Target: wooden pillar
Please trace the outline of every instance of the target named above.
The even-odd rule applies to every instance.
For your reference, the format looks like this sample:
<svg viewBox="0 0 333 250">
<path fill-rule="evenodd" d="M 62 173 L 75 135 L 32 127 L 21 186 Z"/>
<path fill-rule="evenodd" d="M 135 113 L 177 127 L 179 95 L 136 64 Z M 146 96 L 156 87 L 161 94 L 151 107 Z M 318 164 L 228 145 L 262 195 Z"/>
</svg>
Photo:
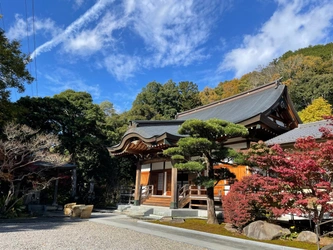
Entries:
<svg viewBox="0 0 333 250">
<path fill-rule="evenodd" d="M 178 202 L 179 196 L 178 198 L 177 181 L 177 168 L 172 167 L 171 180 L 171 199 L 170 208 L 173 209 L 177 209 L 178 207 Z"/>
<path fill-rule="evenodd" d="M 139 160 L 138 160 L 136 168 L 136 178 L 135 187 L 134 200 L 134 204 L 135 206 L 139 206 L 140 204 L 141 188 L 141 165 Z"/>
<path fill-rule="evenodd" d="M 75 168 L 73 169 L 72 170 L 72 186 L 71 195 L 72 199 L 74 199 L 75 201 L 76 197 L 77 183 L 77 177 L 76 168 Z"/>
<path fill-rule="evenodd" d="M 59 180 L 57 176 L 57 179 L 55 180 L 54 189 L 54 194 L 52 206 L 53 204 L 54 206 L 57 205 L 57 201 L 58 187 Z"/>
</svg>

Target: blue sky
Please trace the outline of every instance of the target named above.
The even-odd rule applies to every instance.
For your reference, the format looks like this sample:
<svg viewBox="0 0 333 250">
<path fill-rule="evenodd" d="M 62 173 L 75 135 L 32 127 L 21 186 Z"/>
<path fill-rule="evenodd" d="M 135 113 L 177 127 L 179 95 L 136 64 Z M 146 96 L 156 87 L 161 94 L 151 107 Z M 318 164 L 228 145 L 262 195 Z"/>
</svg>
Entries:
<svg viewBox="0 0 333 250">
<path fill-rule="evenodd" d="M 294 50 L 311 45 L 324 44 L 333 41 L 333 0 L 188 0 L 183 1 L 175 0 L 49 0 L 0 0 L 0 11 L 3 16 L 0 25 L 6 32 L 7 37 L 21 41 L 22 51 L 32 56 L 34 60 L 27 66 L 31 73 L 38 80 L 27 86 L 24 94 L 12 93 L 13 100 L 25 95 L 42 97 L 57 94 L 67 89 L 90 92 L 96 104 L 106 100 L 111 101 L 119 112 L 129 110 L 134 99 L 148 83 L 155 80 L 163 84 L 170 79 L 176 82 L 187 80 L 198 84 L 200 92 L 205 86 L 214 87 L 220 82 L 238 77 L 268 63 L 289 50 Z"/>
</svg>

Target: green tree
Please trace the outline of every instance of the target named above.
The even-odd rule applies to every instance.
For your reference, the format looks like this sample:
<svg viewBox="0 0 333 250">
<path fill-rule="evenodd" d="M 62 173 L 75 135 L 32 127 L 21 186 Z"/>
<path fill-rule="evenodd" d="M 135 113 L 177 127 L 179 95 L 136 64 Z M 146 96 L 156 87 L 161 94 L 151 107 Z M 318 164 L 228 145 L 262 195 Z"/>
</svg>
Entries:
<svg viewBox="0 0 333 250">
<path fill-rule="evenodd" d="M 104 132 L 106 134 L 108 143 L 110 145 L 114 145 L 118 144 L 121 140 L 121 138 L 124 134 L 128 128 L 129 120 L 129 112 L 125 112 L 121 114 L 115 114 L 111 116 L 107 116 L 105 119 L 105 123 Z"/>
<path fill-rule="evenodd" d="M 200 172 L 207 171 L 207 176 L 202 176 L 197 178 L 197 184 L 204 185 L 207 189 L 207 207 L 208 219 L 206 223 L 213 224 L 218 222 L 215 214 L 214 197 L 214 186 L 218 181 L 220 176 L 216 175 L 213 168 L 215 164 L 221 162 L 232 154 L 236 155 L 233 150 L 229 149 L 224 146 L 225 141 L 232 137 L 245 136 L 248 134 L 248 130 L 242 125 L 238 125 L 227 121 L 216 119 L 212 119 L 205 121 L 195 119 L 184 121 L 178 132 L 184 135 L 188 135 L 188 137 L 181 138 L 178 142 L 176 147 L 170 148 L 164 151 L 164 154 L 170 156 L 176 168 L 180 169 Z"/>
<path fill-rule="evenodd" d="M 324 98 L 320 97 L 316 99 L 310 104 L 310 105 L 303 110 L 298 113 L 303 123 L 308 123 L 323 120 L 324 116 L 328 116 L 332 115 L 332 105 L 329 104 Z"/>
<path fill-rule="evenodd" d="M 82 194 L 85 194 L 86 183 L 93 179 L 99 184 L 104 184 L 107 180 L 106 173 L 113 174 L 113 164 L 107 150 L 107 138 L 104 132 L 105 124 L 105 115 L 99 105 L 93 103 L 91 95 L 85 92 L 76 92 L 72 90 L 67 90 L 53 97 L 39 98 L 21 98 L 16 104 L 21 113 L 17 119 L 19 123 L 28 125 L 39 130 L 59 135 L 61 143 L 59 147 L 60 152 L 69 154 L 71 158 L 71 162 L 77 165 L 78 186 Z"/>
<path fill-rule="evenodd" d="M 181 82 L 177 85 L 176 83 L 170 80 L 163 85 L 159 83 L 154 81 L 149 83 L 137 96 L 128 115 L 129 119 L 132 120 L 138 119 L 143 120 L 160 120 L 173 119 L 178 112 L 180 112 L 197 107 L 197 106 L 201 105 L 198 88 L 196 84 L 186 81 Z"/>
<path fill-rule="evenodd" d="M 8 99 L 10 95 L 8 88 L 16 88 L 19 92 L 23 92 L 25 90 L 24 85 L 25 82 L 30 83 L 34 80 L 26 68 L 26 66 L 30 61 L 30 57 L 26 55 L 20 51 L 20 43 L 17 41 L 10 41 L 6 38 L 2 29 L 0 29 L 0 74 L 1 78 L 0 80 L 1 84 L 0 89 L 0 95 L 1 99 Z"/>
<path fill-rule="evenodd" d="M 147 120 L 157 120 L 161 119 L 162 115 L 158 107 L 159 107 L 160 101 L 158 97 L 158 95 L 163 85 L 155 81 L 152 82 L 151 82 L 145 87 L 142 90 L 137 96 L 132 105 L 130 112 L 131 119 L 136 120 L 134 119 Z"/>
<path fill-rule="evenodd" d="M 6 121 L 10 120 L 13 112 L 11 104 L 9 101 L 10 93 L 10 88 L 18 89 L 18 92 L 22 92 L 25 90 L 24 83 L 30 83 L 34 80 L 26 68 L 26 66 L 30 61 L 30 57 L 21 52 L 20 47 L 20 43 L 17 41 L 9 41 L 6 37 L 3 30 L 0 28 L 0 126 L 2 127 Z"/>
<path fill-rule="evenodd" d="M 183 81 L 178 83 L 178 87 L 180 96 L 179 100 L 180 108 L 179 112 L 183 112 L 184 111 L 189 110 L 202 105 L 199 95 L 200 92 L 199 92 L 197 84 L 187 81 Z"/>
<path fill-rule="evenodd" d="M 313 56 L 320 57 L 325 61 L 329 61 L 333 58 L 331 58 L 331 54 L 333 50 L 333 43 L 329 43 L 325 45 L 319 45 L 311 46 L 311 45 L 305 48 L 302 48 L 295 51 L 294 52 L 290 51 L 287 52 L 282 55 L 279 59 L 280 60 L 285 60 L 290 57 L 296 55 Z"/>
<path fill-rule="evenodd" d="M 221 96 L 217 93 L 215 89 L 207 87 L 205 87 L 204 90 L 199 93 L 200 100 L 203 105 L 205 105 L 213 102 L 222 99 L 222 96 Z"/>
<path fill-rule="evenodd" d="M 164 120 L 165 119 L 173 119 L 177 113 L 180 109 L 180 97 L 178 89 L 176 83 L 171 80 L 168 81 L 168 82 L 163 85 L 162 86 L 157 96 L 158 102 L 156 103 L 160 104 L 155 108 L 159 111 L 157 112 L 162 115 Z"/>
<path fill-rule="evenodd" d="M 102 101 L 104 102 L 101 102 L 99 106 L 100 106 L 101 109 L 107 117 L 110 117 L 116 114 L 116 112 L 114 108 L 114 106 L 111 102 L 107 101 Z"/>
</svg>

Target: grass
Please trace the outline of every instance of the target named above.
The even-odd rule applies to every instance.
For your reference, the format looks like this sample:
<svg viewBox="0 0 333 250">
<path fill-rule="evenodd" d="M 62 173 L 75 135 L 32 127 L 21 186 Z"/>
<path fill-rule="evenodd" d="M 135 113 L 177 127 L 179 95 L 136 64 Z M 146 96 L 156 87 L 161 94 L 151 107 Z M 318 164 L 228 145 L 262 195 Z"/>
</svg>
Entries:
<svg viewBox="0 0 333 250">
<path fill-rule="evenodd" d="M 181 228 L 194 230 L 220 235 L 239 238 L 249 240 L 256 241 L 260 240 L 255 240 L 247 237 L 239 233 L 233 233 L 225 229 L 225 223 L 219 224 L 206 224 L 206 220 L 198 219 L 186 219 L 184 223 L 172 223 L 168 222 L 154 221 L 153 223 L 176 227 Z M 276 240 L 264 240 L 259 242 L 262 242 L 291 247 L 313 250 L 317 250 L 317 245 L 315 244 L 303 242 L 288 240 L 278 239 Z"/>
</svg>

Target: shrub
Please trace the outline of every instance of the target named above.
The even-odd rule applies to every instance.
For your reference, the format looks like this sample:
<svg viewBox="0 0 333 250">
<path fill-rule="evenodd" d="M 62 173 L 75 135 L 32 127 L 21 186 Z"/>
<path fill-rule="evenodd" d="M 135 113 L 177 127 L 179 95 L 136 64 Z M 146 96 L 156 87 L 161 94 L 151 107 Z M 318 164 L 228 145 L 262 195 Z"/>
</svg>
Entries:
<svg viewBox="0 0 333 250">
<path fill-rule="evenodd" d="M 251 207 L 246 196 L 246 195 L 240 193 L 232 189 L 223 199 L 223 213 L 225 222 L 230 223 L 240 231 L 251 221 L 255 218 L 251 211 Z"/>
</svg>

